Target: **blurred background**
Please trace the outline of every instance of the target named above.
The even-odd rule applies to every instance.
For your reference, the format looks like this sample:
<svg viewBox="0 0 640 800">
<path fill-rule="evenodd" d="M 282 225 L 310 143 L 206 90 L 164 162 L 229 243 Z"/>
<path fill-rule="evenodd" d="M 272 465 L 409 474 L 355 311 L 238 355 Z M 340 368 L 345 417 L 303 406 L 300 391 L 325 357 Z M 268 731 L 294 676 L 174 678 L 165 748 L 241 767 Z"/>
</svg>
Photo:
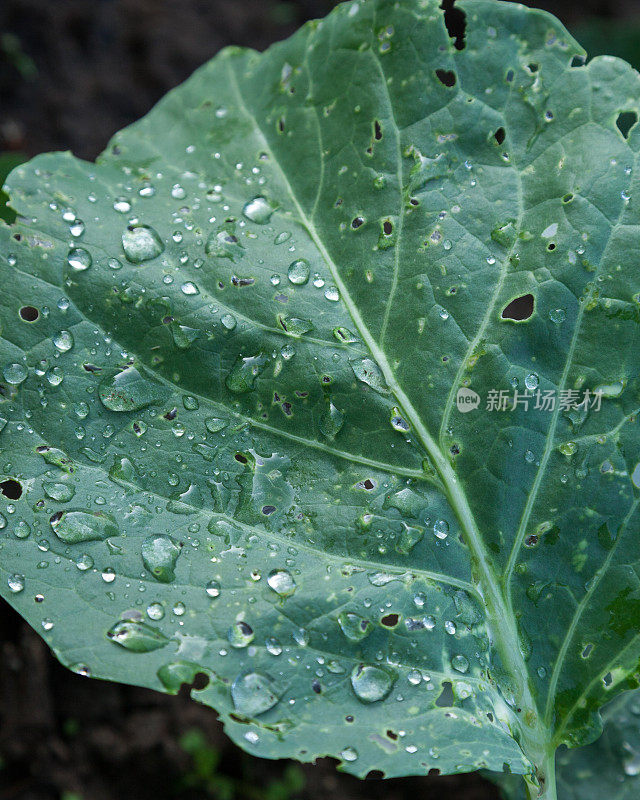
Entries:
<svg viewBox="0 0 640 800">
<path fill-rule="evenodd" d="M 398 800 L 419 796 L 421 800 L 496 800 L 497 789 L 477 775 L 362 782 L 337 772 L 329 759 L 314 766 L 258 760 L 243 753 L 225 738 L 214 712 L 191 701 L 186 693 L 172 697 L 141 689 L 88 680 L 65 670 L 52 657 L 44 644 L 8 606 L 0 600 L 0 800 L 209 800 L 324 800 L 328 795 L 338 800 Z M 94 159 L 115 131 L 143 116 L 157 100 L 225 45 L 236 44 L 262 49 L 292 33 L 304 20 L 324 16 L 336 3 L 331 0 L 0 0 L 0 185 L 10 169 L 28 157 L 47 150 L 70 150 L 81 158 Z M 560 18 L 591 55 L 614 54 L 640 68 L 640 0 L 528 0 L 524 4 L 548 9 Z"/>
</svg>

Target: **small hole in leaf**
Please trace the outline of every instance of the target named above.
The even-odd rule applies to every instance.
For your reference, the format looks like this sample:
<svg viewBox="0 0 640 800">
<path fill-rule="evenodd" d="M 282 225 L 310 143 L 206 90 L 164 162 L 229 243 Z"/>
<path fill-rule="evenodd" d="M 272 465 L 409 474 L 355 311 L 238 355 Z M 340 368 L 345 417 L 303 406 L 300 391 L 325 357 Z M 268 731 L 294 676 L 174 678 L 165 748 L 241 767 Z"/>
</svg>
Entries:
<svg viewBox="0 0 640 800">
<path fill-rule="evenodd" d="M 550 251 L 552 251 L 556 249 L 556 244 L 552 242 L 548 244 L 547 249 Z"/>
<path fill-rule="evenodd" d="M 383 626 L 391 628 L 397 626 L 399 619 L 399 615 L 396 613 L 390 613 L 381 618 L 381 623 Z"/>
<path fill-rule="evenodd" d="M 506 74 L 506 82 L 510 83 L 513 82 L 514 76 L 514 70 L 510 69 L 509 69 Z"/>
<path fill-rule="evenodd" d="M 455 6 L 455 0 L 443 0 L 440 7 L 444 13 L 444 21 L 449 37 L 454 40 L 454 47 L 458 50 L 463 50 L 465 46 L 466 16 L 464 12 L 459 8 Z"/>
<path fill-rule="evenodd" d="M 613 677 L 610 671 L 603 678 L 603 682 L 605 686 L 605 688 L 609 688 L 612 685 L 613 681 Z"/>
<path fill-rule="evenodd" d="M 351 723 L 354 722 L 354 718 L 352 715 L 348 715 L 344 718 L 347 723 Z"/>
<path fill-rule="evenodd" d="M 236 453 L 234 457 L 236 461 L 243 464 L 247 464 L 248 462 L 248 458 L 247 460 L 246 456 L 241 453 Z"/>
<path fill-rule="evenodd" d="M 391 221 L 387 220 L 386 219 L 383 223 L 383 232 L 385 236 L 389 236 L 392 234 L 393 230 L 393 225 Z"/>
<path fill-rule="evenodd" d="M 202 672 L 198 672 L 194 677 L 193 682 L 190 687 L 198 691 L 202 690 L 207 687 L 210 682 L 210 678 L 207 674 Z"/>
<path fill-rule="evenodd" d="M 453 87 L 456 83 L 456 76 L 454 72 L 450 70 L 436 69 L 436 75 L 442 84 L 448 87 Z"/>
<path fill-rule="evenodd" d="M 313 679 L 311 684 L 313 692 L 317 694 L 321 694 L 322 692 L 322 688 L 320 683 L 317 679 Z"/>
<path fill-rule="evenodd" d="M 88 372 L 92 373 L 97 372 L 101 372 L 101 368 L 91 363 L 83 363 L 83 368 Z"/>
<path fill-rule="evenodd" d="M 593 649 L 593 644 L 589 643 L 584 648 L 581 654 L 582 659 L 587 659 L 590 655 Z"/>
<path fill-rule="evenodd" d="M 532 73 L 534 73 L 538 71 L 539 67 L 538 63 L 532 62 L 527 65 L 527 69 Z"/>
<path fill-rule="evenodd" d="M 586 62 L 586 56 L 582 55 L 574 55 L 571 60 L 570 65 L 572 68 L 583 67 Z"/>
<path fill-rule="evenodd" d="M 0 490 L 5 497 L 12 500 L 17 500 L 21 497 L 23 489 L 21 484 L 17 480 L 10 478 L 0 483 Z"/>
<path fill-rule="evenodd" d="M 282 117 L 278 119 L 277 128 L 279 133 L 283 133 L 285 129 L 285 125 L 284 118 Z"/>
<path fill-rule="evenodd" d="M 441 693 L 437 699 L 436 698 L 435 704 L 440 707 L 449 707 L 453 705 L 454 701 L 454 695 L 451 682 L 447 681 L 442 684 L 442 689 Z"/>
<path fill-rule="evenodd" d="M 626 111 L 619 114 L 616 121 L 616 124 L 622 135 L 626 139 L 628 140 L 631 129 L 635 126 L 638 121 L 638 114 L 634 111 Z"/>
<path fill-rule="evenodd" d="M 376 119 L 374 122 L 374 138 L 378 141 L 382 139 L 382 130 L 380 124 Z"/>
<path fill-rule="evenodd" d="M 503 310 L 501 315 L 502 319 L 509 319 L 515 321 L 523 321 L 529 319 L 533 313 L 535 305 L 535 300 L 533 294 L 526 294 L 511 301 Z"/>
<path fill-rule="evenodd" d="M 393 731 L 389 729 L 389 730 L 386 731 L 386 736 L 394 741 L 398 740 L 398 734 Z"/>
<path fill-rule="evenodd" d="M 440 776 L 440 769 L 438 768 L 430 768 L 427 774 L 430 777 L 436 777 Z"/>
<path fill-rule="evenodd" d="M 177 408 L 175 407 L 166 413 L 165 412 L 164 418 L 169 421 L 171 421 L 175 419 L 177 415 Z"/>
<path fill-rule="evenodd" d="M 504 127 L 500 127 L 495 131 L 494 136 L 495 139 L 498 145 L 504 144 L 503 143 L 505 139 L 505 131 Z"/>
<path fill-rule="evenodd" d="M 562 198 L 562 202 L 565 204 L 571 203 L 573 201 L 574 197 L 573 193 L 566 193 Z"/>
<path fill-rule="evenodd" d="M 524 543 L 526 547 L 532 548 L 538 545 L 539 539 L 536 534 L 530 534 L 525 538 Z"/>
<path fill-rule="evenodd" d="M 276 511 L 276 507 L 272 505 L 266 505 L 262 507 L 262 513 L 267 516 L 268 516 L 275 512 Z"/>
<path fill-rule="evenodd" d="M 364 220 L 362 217 L 358 216 L 352 220 L 351 225 L 352 228 L 355 229 L 359 228 L 364 222 Z"/>
<path fill-rule="evenodd" d="M 19 312 L 20 317 L 25 321 L 29 322 L 33 322 L 37 320 L 39 316 L 39 312 L 38 309 L 32 306 L 23 306 Z"/>
<path fill-rule="evenodd" d="M 419 204 L 419 200 L 415 198 L 410 198 L 409 203 L 413 206 L 418 206 Z"/>
</svg>

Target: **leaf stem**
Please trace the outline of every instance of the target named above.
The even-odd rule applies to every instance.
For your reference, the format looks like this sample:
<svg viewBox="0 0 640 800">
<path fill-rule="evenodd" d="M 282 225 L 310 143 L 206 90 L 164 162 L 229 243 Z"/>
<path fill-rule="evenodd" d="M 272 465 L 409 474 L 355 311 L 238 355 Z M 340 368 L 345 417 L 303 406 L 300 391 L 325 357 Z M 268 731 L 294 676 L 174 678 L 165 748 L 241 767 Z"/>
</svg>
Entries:
<svg viewBox="0 0 640 800">
<path fill-rule="evenodd" d="M 528 800 L 557 800 L 557 792 L 555 770 L 555 750 L 553 750 L 543 759 L 541 764 L 536 766 L 536 772 L 537 784 L 525 778 Z"/>
</svg>

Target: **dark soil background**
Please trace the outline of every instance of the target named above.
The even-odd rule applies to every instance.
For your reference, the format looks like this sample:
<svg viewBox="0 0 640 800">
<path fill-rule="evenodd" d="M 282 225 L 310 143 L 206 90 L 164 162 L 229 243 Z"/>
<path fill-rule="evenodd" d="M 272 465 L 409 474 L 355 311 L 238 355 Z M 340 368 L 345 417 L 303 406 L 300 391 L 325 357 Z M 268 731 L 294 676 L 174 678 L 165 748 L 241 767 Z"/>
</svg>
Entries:
<svg viewBox="0 0 640 800">
<path fill-rule="evenodd" d="M 0 800 L 209 800 L 323 800 L 331 795 L 337 800 L 399 800 L 418 796 L 423 800 L 490 800 L 499 797 L 494 787 L 476 775 L 363 782 L 337 772 L 329 759 L 314 766 L 258 760 L 243 753 L 226 739 L 214 712 L 181 695 L 172 698 L 146 690 L 89 680 L 68 672 L 55 661 L 42 641 L 5 603 L 0 602 Z M 336 4 L 328 0 L 7 0 L 0 0 L 0 153 L 31 155 L 48 150 L 69 149 L 82 158 L 95 158 L 114 132 L 145 114 L 156 101 L 226 44 L 239 44 L 261 49 L 291 33 L 307 19 L 322 16 Z M 593 53 L 610 52 L 640 65 L 640 0 L 538 0 L 525 3 L 552 10 Z"/>
</svg>

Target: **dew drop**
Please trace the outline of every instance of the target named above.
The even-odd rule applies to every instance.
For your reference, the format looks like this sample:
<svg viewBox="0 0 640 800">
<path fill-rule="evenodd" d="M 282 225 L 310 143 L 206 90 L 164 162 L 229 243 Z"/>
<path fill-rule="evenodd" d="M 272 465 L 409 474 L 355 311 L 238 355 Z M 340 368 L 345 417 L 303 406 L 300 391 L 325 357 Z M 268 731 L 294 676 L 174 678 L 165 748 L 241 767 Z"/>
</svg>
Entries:
<svg viewBox="0 0 640 800">
<path fill-rule="evenodd" d="M 234 681 L 231 688 L 231 694 L 235 709 L 240 713 L 249 716 L 254 717 L 264 713 L 274 707 L 279 702 L 279 693 L 273 680 L 269 677 L 257 672 L 250 672 L 239 675 Z"/>
<path fill-rule="evenodd" d="M 74 344 L 74 338 L 71 332 L 66 330 L 61 330 L 52 337 L 53 345 L 62 353 L 67 352 L 73 348 Z"/>
<path fill-rule="evenodd" d="M 267 583 L 272 590 L 281 597 L 289 597 L 294 594 L 296 588 L 296 584 L 291 574 L 287 571 L 283 569 L 276 569 L 271 571 L 267 579 Z"/>
<path fill-rule="evenodd" d="M 309 263 L 304 259 L 299 259 L 292 262 L 289 267 L 287 275 L 290 282 L 295 285 L 303 285 L 308 282 L 310 274 Z"/>
<path fill-rule="evenodd" d="M 28 372 L 27 368 L 24 364 L 13 363 L 4 367 L 3 371 L 3 375 L 6 382 L 12 385 L 19 385 L 27 378 Z"/>
<path fill-rule="evenodd" d="M 155 230 L 149 226 L 145 225 L 129 225 L 122 235 L 122 244 L 125 255 L 128 261 L 135 264 L 144 262 L 155 258 L 164 251 L 164 244 Z"/>
<path fill-rule="evenodd" d="M 170 640 L 159 631 L 146 623 L 136 620 L 120 620 L 111 627 L 107 633 L 107 637 L 113 642 L 128 650 L 138 653 L 150 652 L 166 646 Z"/>
<path fill-rule="evenodd" d="M 165 535 L 148 536 L 142 543 L 142 559 L 145 567 L 160 583 L 169 583 L 175 579 L 175 566 L 182 550 L 172 537 Z"/>
<path fill-rule="evenodd" d="M 342 632 L 347 639 L 354 642 L 362 640 L 368 636 L 373 629 L 372 623 L 368 620 L 355 613 L 343 611 L 338 616 L 338 623 Z"/>
<path fill-rule="evenodd" d="M 242 210 L 243 215 L 249 220 L 257 224 L 266 224 L 270 219 L 275 209 L 264 196 L 257 196 L 245 204 Z"/>
<path fill-rule="evenodd" d="M 372 703 L 382 700 L 388 696 L 397 678 L 397 674 L 390 669 L 377 666 L 363 664 L 359 664 L 351 671 L 351 683 L 355 694 L 358 699 L 365 703 Z"/>
<path fill-rule="evenodd" d="M 457 671 L 462 673 L 466 673 L 469 668 L 469 661 L 464 655 L 458 654 L 452 658 L 451 663 L 452 667 Z"/>
<path fill-rule="evenodd" d="M 255 634 L 252 628 L 245 621 L 238 621 L 228 628 L 227 638 L 232 647 L 240 649 L 248 646 L 253 641 Z"/>
<path fill-rule="evenodd" d="M 87 270 L 92 264 L 92 256 L 85 248 L 73 248 L 68 252 L 67 261 L 70 267 L 76 271 L 79 272 Z"/>
<path fill-rule="evenodd" d="M 9 576 L 7 580 L 8 587 L 11 592 L 15 594 L 19 593 L 24 590 L 25 583 L 25 579 L 24 575 L 14 573 Z"/>
</svg>

